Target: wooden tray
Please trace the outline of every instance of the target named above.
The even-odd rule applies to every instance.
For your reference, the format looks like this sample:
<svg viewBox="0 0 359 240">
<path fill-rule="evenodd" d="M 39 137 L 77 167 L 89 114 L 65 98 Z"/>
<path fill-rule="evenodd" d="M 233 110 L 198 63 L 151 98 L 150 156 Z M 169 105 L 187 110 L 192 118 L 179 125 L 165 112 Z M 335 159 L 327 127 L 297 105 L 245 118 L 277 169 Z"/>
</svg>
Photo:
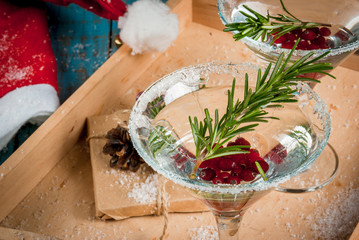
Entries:
<svg viewBox="0 0 359 240">
<path fill-rule="evenodd" d="M 167 3 L 179 17 L 181 31 L 179 37 L 168 50 L 162 53 L 154 53 L 132 56 L 129 47 L 123 46 L 103 65 L 0 167 L 0 239 L 18 238 L 25 237 L 31 238 L 51 236 L 61 239 L 155 239 L 162 235 L 163 217 L 140 217 L 119 221 L 102 221 L 95 219 L 95 212 L 90 158 L 86 139 L 86 118 L 93 115 L 110 113 L 120 107 L 131 107 L 135 101 L 136 94 L 158 78 L 181 67 L 210 61 L 255 62 L 257 58 L 241 43 L 233 41 L 231 34 L 222 32 L 223 27 L 218 15 L 215 1 L 201 0 L 172 0 Z M 333 182 L 323 189 L 316 192 L 298 195 L 272 192 L 256 203 L 245 215 L 240 233 L 242 239 L 337 239 L 350 236 L 358 220 L 359 158 L 359 96 L 357 92 L 359 72 L 338 66 L 333 72 L 337 80 L 325 78 L 322 84 L 316 86 L 316 90 L 327 103 L 332 117 L 332 132 L 330 141 L 340 156 L 340 169 L 338 175 Z M 210 239 L 215 225 L 214 219 L 209 212 L 192 214 L 170 214 L 166 239 Z M 358 238 L 358 228 L 352 237 Z"/>
</svg>

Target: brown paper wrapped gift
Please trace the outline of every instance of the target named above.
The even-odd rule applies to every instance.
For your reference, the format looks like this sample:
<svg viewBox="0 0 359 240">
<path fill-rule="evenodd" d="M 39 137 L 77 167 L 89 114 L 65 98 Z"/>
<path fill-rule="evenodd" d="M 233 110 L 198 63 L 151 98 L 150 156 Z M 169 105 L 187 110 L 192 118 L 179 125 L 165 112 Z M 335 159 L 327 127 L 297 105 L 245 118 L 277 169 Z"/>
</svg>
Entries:
<svg viewBox="0 0 359 240">
<path fill-rule="evenodd" d="M 107 141 L 105 137 L 107 132 L 118 125 L 126 126 L 129 118 L 129 110 L 121 110 L 110 115 L 90 116 L 87 121 L 91 160 L 93 175 L 94 190 L 96 210 L 96 217 L 103 219 L 114 219 L 119 220 L 136 216 L 153 215 L 157 215 L 161 214 L 165 207 L 167 212 L 192 212 L 207 211 L 205 205 L 191 195 L 188 191 L 157 174 L 149 167 L 144 163 L 136 173 L 126 170 L 112 169 L 109 164 L 111 156 L 103 154 L 103 147 Z"/>
</svg>

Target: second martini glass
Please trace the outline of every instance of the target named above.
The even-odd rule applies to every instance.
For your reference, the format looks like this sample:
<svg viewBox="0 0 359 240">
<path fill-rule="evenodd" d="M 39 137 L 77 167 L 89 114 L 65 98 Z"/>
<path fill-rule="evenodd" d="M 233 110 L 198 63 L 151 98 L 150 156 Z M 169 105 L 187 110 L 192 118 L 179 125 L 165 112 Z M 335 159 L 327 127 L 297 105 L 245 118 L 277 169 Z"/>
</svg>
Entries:
<svg viewBox="0 0 359 240">
<path fill-rule="evenodd" d="M 206 181 L 200 178 L 197 173 L 196 178 L 190 178 L 197 161 L 191 152 L 194 152 L 188 116 L 196 116 L 203 120 L 203 109 L 207 108 L 211 111 L 216 108 L 223 112 L 223 105 L 228 97 L 226 92 L 231 86 L 233 78 L 237 78 L 236 95 L 240 100 L 242 91 L 245 86 L 244 82 L 245 74 L 248 74 L 249 86 L 253 86 L 258 73 L 258 65 L 248 64 L 209 63 L 180 69 L 162 78 L 153 84 L 139 97 L 132 110 L 129 123 L 129 132 L 135 148 L 143 159 L 156 171 L 172 181 L 188 189 L 199 199 L 207 205 L 216 218 L 220 239 L 238 239 L 238 231 L 241 219 L 246 209 L 254 202 L 284 182 L 298 175 L 307 169 L 322 152 L 327 143 L 330 132 L 330 118 L 325 104 L 319 97 L 308 85 L 299 83 L 296 87 L 297 102 L 284 104 L 284 108 L 273 110 L 272 115 L 281 118 L 258 126 L 255 131 L 240 135 L 246 138 L 250 143 L 269 164 L 269 169 L 266 173 L 267 181 L 263 180 L 258 173 L 252 181 L 243 181 L 239 184 L 215 184 L 211 181 Z M 279 158 L 273 158 L 268 153 L 279 147 L 287 153 Z"/>
<path fill-rule="evenodd" d="M 286 9 L 294 16 L 301 20 L 319 23 L 324 23 L 325 27 L 320 26 L 316 28 L 308 28 L 306 33 L 309 33 L 314 36 L 309 36 L 304 34 L 305 29 L 288 33 L 274 44 L 270 44 L 274 36 L 269 36 L 269 40 L 264 42 L 261 39 L 255 40 L 251 37 L 245 37 L 240 40 L 261 59 L 267 62 L 276 62 L 281 52 L 289 53 L 294 41 L 300 36 L 302 42 L 298 45 L 298 49 L 294 53 L 292 59 L 296 60 L 306 55 L 309 51 L 314 52 L 312 59 L 330 50 L 330 53 L 319 61 L 324 62 L 331 63 L 334 68 L 341 63 L 359 48 L 359 5 L 355 1 L 347 0 L 334 0 L 329 2 L 325 0 L 319 0 L 315 1 L 309 0 L 283 0 Z M 284 10 L 280 3 L 280 0 L 261 0 L 257 1 L 247 0 L 218 0 L 218 9 L 220 17 L 224 25 L 233 23 L 246 21 L 246 16 L 240 12 L 243 12 L 253 16 L 244 6 L 245 5 L 264 16 L 268 13 L 273 16 L 281 14 L 291 17 Z M 313 75 L 308 76 L 312 78 L 320 79 L 323 75 L 319 74 Z M 319 31 L 322 27 L 324 31 Z M 234 35 L 238 31 L 233 31 Z"/>
</svg>

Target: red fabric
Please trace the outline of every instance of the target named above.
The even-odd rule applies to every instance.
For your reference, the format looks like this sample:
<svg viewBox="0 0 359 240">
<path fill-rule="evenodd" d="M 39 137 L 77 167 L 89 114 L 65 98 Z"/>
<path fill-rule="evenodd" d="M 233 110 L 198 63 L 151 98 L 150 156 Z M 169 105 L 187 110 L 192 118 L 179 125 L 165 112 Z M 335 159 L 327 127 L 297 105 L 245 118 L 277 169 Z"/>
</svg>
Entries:
<svg viewBox="0 0 359 240">
<path fill-rule="evenodd" d="M 43 7 L 38 7 L 28 6 L 34 2 L 30 1 L 25 3 L 27 6 L 20 7 L 10 3 L 10 0 L 0 0 L 0 98 L 9 92 L 19 87 L 44 83 L 52 85 L 58 91 L 56 63 L 54 55 L 51 46 L 47 22 L 47 17 Z M 126 12 L 126 5 L 120 0 L 43 0 L 53 3 L 63 5 L 74 3 L 97 14 L 98 15 L 110 19 L 117 19 Z"/>
<path fill-rule="evenodd" d="M 48 31 L 47 20 L 47 16 L 43 10 L 35 7 L 27 7 L 23 8 L 10 4 L 8 1 L 0 0 L 0 98 L 9 92 L 17 88 L 30 85 L 46 83 L 52 85 L 57 91 L 57 75 L 55 58 L 52 50 Z"/>
<path fill-rule="evenodd" d="M 105 18 L 114 20 L 118 20 L 118 17 L 123 15 L 126 11 L 126 7 L 125 3 L 120 0 L 45 0 L 45 1 L 60 5 L 67 5 L 71 3 L 74 3 L 100 16 Z"/>
</svg>

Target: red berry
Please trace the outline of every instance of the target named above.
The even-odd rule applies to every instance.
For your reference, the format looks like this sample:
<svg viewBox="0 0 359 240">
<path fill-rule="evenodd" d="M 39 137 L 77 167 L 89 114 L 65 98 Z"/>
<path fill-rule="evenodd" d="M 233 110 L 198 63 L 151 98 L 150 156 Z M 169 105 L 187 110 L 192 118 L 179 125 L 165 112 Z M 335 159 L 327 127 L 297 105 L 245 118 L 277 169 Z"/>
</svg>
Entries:
<svg viewBox="0 0 359 240">
<path fill-rule="evenodd" d="M 308 28 L 315 33 L 317 35 L 321 34 L 320 33 L 320 31 L 318 27 L 313 27 L 315 28 Z"/>
<path fill-rule="evenodd" d="M 310 42 L 313 43 L 319 46 L 325 44 L 326 41 L 324 37 L 323 36 L 319 36 L 317 37 Z"/>
<path fill-rule="evenodd" d="M 185 164 L 186 163 L 188 159 L 187 158 L 182 156 L 183 157 L 180 157 L 175 159 L 175 163 L 178 168 L 183 169 Z"/>
<path fill-rule="evenodd" d="M 279 164 L 283 162 L 283 159 L 275 152 L 271 150 L 272 151 L 268 152 L 264 158 L 268 161 L 271 161 L 277 164 Z"/>
<path fill-rule="evenodd" d="M 309 44 L 307 40 L 301 39 L 298 44 L 297 47 L 297 49 L 303 50 L 307 50 L 309 46 Z"/>
<path fill-rule="evenodd" d="M 329 40 L 325 40 L 325 42 L 319 45 L 319 48 L 322 49 L 326 49 L 330 48 L 328 41 Z"/>
<path fill-rule="evenodd" d="M 237 155 L 233 155 L 233 159 L 235 163 L 234 168 L 235 169 L 244 169 L 246 168 L 247 160 L 245 155 L 243 154 L 235 154 Z"/>
<path fill-rule="evenodd" d="M 285 35 L 288 42 L 295 42 L 297 39 L 296 35 L 291 33 L 286 33 Z"/>
<path fill-rule="evenodd" d="M 241 173 L 239 177 L 245 181 L 250 181 L 254 180 L 255 177 L 252 171 L 247 169 L 244 169 Z"/>
<path fill-rule="evenodd" d="M 222 184 L 226 183 L 226 180 L 223 178 L 219 176 L 218 176 L 212 179 L 212 181 L 213 184 Z"/>
<path fill-rule="evenodd" d="M 306 40 L 313 40 L 316 36 L 315 32 L 311 30 L 308 29 L 306 30 L 303 32 L 302 31 L 301 38 L 302 38 Z"/>
<path fill-rule="evenodd" d="M 331 30 L 329 28 L 325 27 L 321 27 L 319 30 L 319 33 L 320 35 L 325 37 L 326 36 L 330 36 L 331 34 Z"/>
<path fill-rule="evenodd" d="M 215 158 L 207 160 L 206 160 L 202 162 L 199 166 L 199 168 L 210 168 L 214 169 L 218 168 L 218 161 L 222 158 Z"/>
<path fill-rule="evenodd" d="M 349 39 L 349 35 L 345 32 L 343 30 L 339 30 L 335 35 L 336 36 L 344 42 L 348 41 Z"/>
<path fill-rule="evenodd" d="M 181 153 L 185 156 L 189 158 L 195 159 L 197 157 L 195 155 L 186 149 L 184 148 L 180 149 L 179 149 Z"/>
<path fill-rule="evenodd" d="M 284 44 L 283 42 L 281 47 L 287 49 L 292 49 L 294 46 L 294 42 L 284 42 Z"/>
<path fill-rule="evenodd" d="M 265 173 L 267 172 L 269 168 L 269 164 L 266 161 L 262 160 L 258 160 L 260 161 L 255 161 L 259 163 L 262 169 Z M 251 168 L 252 171 L 256 173 L 259 173 L 259 171 L 256 164 L 254 163 L 256 162 L 253 162 Z"/>
<path fill-rule="evenodd" d="M 204 180 L 206 181 L 210 181 L 216 177 L 216 173 L 213 169 L 209 168 L 204 168 L 206 169 L 202 169 L 199 173 L 199 177 Z"/>
<path fill-rule="evenodd" d="M 229 171 L 233 168 L 235 167 L 235 161 L 234 163 L 233 159 L 227 158 L 222 158 L 218 163 L 218 168 L 221 170 L 225 171 Z"/>
<path fill-rule="evenodd" d="M 235 141 L 235 144 L 238 145 L 246 146 L 250 146 L 250 144 L 246 139 L 242 137 L 238 137 Z"/>
<path fill-rule="evenodd" d="M 280 143 L 278 144 L 271 150 L 278 154 L 281 158 L 285 158 L 287 156 L 287 152 L 285 147 Z"/>
<path fill-rule="evenodd" d="M 138 98 L 142 95 L 143 91 L 140 91 L 136 96 L 136 100 L 138 100 Z"/>
<path fill-rule="evenodd" d="M 230 173 L 228 172 L 222 172 L 217 176 L 220 177 L 224 179 L 228 178 L 230 175 Z"/>
<path fill-rule="evenodd" d="M 274 40 L 274 43 L 279 44 L 283 43 L 287 41 L 287 39 L 285 35 L 283 35 Z"/>
<path fill-rule="evenodd" d="M 228 183 L 232 184 L 236 184 L 237 185 L 238 183 L 239 185 L 242 179 L 240 177 L 236 176 L 230 176 L 228 179 Z"/>
<path fill-rule="evenodd" d="M 240 169 L 233 169 L 231 172 L 231 176 L 240 176 L 240 174 L 242 170 Z"/>
<path fill-rule="evenodd" d="M 295 29 L 290 32 L 295 35 L 296 35 L 297 38 L 301 35 L 302 31 L 302 29 Z"/>
<path fill-rule="evenodd" d="M 316 44 L 312 43 L 308 46 L 308 50 L 315 50 L 319 49 L 319 46 Z"/>
</svg>

